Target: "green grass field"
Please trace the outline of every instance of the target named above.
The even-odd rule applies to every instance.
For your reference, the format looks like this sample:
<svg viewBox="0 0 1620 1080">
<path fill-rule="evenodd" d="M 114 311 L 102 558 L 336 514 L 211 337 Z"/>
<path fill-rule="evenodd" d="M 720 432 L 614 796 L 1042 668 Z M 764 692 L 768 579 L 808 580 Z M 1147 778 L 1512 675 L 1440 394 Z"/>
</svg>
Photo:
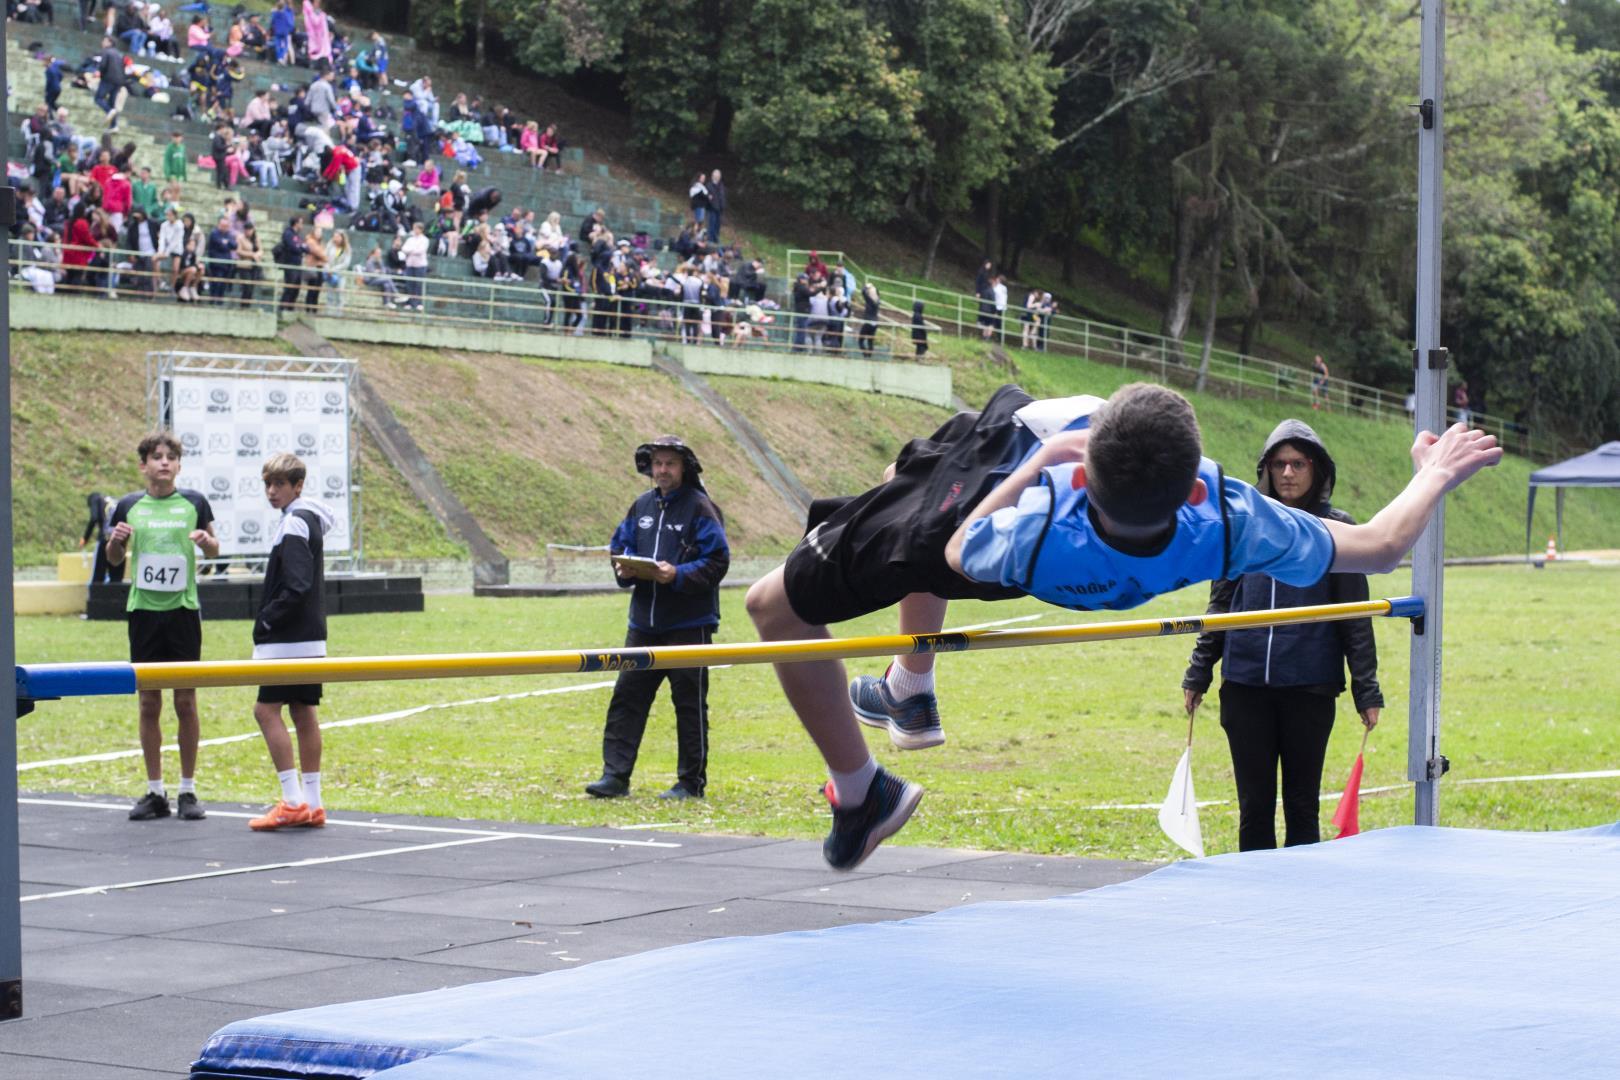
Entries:
<svg viewBox="0 0 1620 1080">
<path fill-rule="evenodd" d="M 653 797 L 674 779 L 674 730 L 666 693 L 655 707 L 631 799 L 604 803 L 586 798 L 581 786 L 597 775 L 605 688 L 508 700 L 475 700 L 601 682 L 593 676 L 334 685 L 321 709 L 327 723 L 433 704 L 459 703 L 398 719 L 329 730 L 325 770 L 328 803 L 342 812 L 400 812 L 582 825 L 674 824 L 683 829 L 790 837 L 816 837 L 826 829 L 820 764 L 764 667 L 736 667 L 714 675 L 709 799 L 672 807 Z M 997 651 L 944 657 L 941 690 L 949 742 L 938 750 L 902 755 L 873 733 L 878 756 L 926 786 L 930 794 L 901 837 L 903 843 L 1148 859 L 1175 857 L 1149 809 L 1095 809 L 1104 804 L 1156 803 L 1163 798 L 1185 731 L 1179 686 L 1190 638 Z M 1563 564 L 1541 571 L 1519 566 L 1458 569 L 1448 572 L 1443 749 L 1455 765 L 1440 804 L 1445 824 L 1506 829 L 1562 829 L 1620 820 L 1620 779 L 1472 785 L 1466 779 L 1610 769 L 1620 765 L 1620 733 L 1613 721 L 1620 683 L 1612 642 L 1620 638 L 1620 568 Z M 331 620 L 334 655 L 604 646 L 623 640 L 624 599 L 489 600 L 432 596 L 426 616 L 345 616 Z M 19 722 L 19 761 L 26 763 L 134 747 L 134 702 L 110 698 L 43 703 Z M 1380 620 L 1378 633 L 1388 714 L 1369 745 L 1366 787 L 1404 784 L 1407 623 Z M 124 658 L 123 627 L 71 618 L 27 617 L 16 623 L 21 662 Z M 199 777 L 204 800 L 264 802 L 275 792 L 268 762 L 258 737 L 204 750 Z M 136 795 L 142 785 L 138 758 L 20 772 L 22 790 Z M 1200 714 L 1194 772 L 1200 799 L 1232 799 L 1230 767 L 1215 707 Z M 202 691 L 204 738 L 253 732 L 250 689 Z M 954 606 L 953 627 L 1036 613 L 1044 625 L 1102 619 L 1028 601 Z M 1343 697 L 1323 787 L 1336 790 L 1353 760 L 1360 729 Z M 206 658 L 240 658 L 249 650 L 247 622 L 218 622 L 205 628 Z M 1236 849 L 1236 809 L 1228 803 L 1203 810 L 1206 845 L 1211 853 Z M 1410 822 L 1410 788 L 1364 802 L 1364 828 Z M 726 591 L 721 640 L 752 640 L 739 589 Z M 1152 603 L 1142 615 L 1201 612 L 1205 593 L 1194 589 Z M 877 615 L 839 628 L 844 635 L 889 631 L 893 624 Z M 1409 578 L 1401 573 L 1372 581 L 1374 596 L 1404 593 Z M 877 672 L 882 663 L 865 660 L 851 670 Z"/>
</svg>

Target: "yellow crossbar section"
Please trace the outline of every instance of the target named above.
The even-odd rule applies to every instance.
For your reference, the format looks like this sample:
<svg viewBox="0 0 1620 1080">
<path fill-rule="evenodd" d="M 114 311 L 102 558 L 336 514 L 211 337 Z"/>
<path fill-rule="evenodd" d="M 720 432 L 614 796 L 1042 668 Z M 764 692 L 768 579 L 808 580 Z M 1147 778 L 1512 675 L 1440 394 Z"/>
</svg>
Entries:
<svg viewBox="0 0 1620 1080">
<path fill-rule="evenodd" d="M 1417 602 L 1382 600 L 1171 619 L 1148 619 L 1045 628 L 996 629 L 919 635 L 888 635 L 851 638 L 639 648 L 276 660 L 133 664 L 138 690 L 523 675 L 682 668 L 765 663 L 790 663 L 912 653 L 948 652 L 1103 641 L 1396 615 L 1417 616 L 1422 610 L 1396 610 Z"/>
</svg>

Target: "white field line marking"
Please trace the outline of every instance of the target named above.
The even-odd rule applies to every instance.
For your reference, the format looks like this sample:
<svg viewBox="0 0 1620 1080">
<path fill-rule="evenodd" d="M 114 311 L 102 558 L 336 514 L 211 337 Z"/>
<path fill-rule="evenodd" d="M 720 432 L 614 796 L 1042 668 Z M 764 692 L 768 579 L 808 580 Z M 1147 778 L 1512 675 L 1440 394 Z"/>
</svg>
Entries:
<svg viewBox="0 0 1620 1080">
<path fill-rule="evenodd" d="M 334 818 L 328 817 L 327 826 L 366 828 L 375 833 L 395 831 L 456 835 L 497 839 L 523 839 L 606 845 L 657 848 L 677 848 L 683 845 L 675 842 L 630 840 L 459 827 L 418 825 Z M 19 797 L 17 801 L 20 805 L 80 808 L 113 811 L 128 810 L 125 805 L 74 800 Z M 208 809 L 209 816 L 246 820 L 258 816 L 254 813 Z"/>
<path fill-rule="evenodd" d="M 341 855 L 309 858 L 152 879 L 146 879 L 21 896 L 20 902 L 26 902 L 78 896 L 102 894 L 115 890 L 123 890 L 232 876 L 274 870 L 314 866 L 506 840 L 508 836 L 492 835 Z"/>
<path fill-rule="evenodd" d="M 379 714 L 321 723 L 322 731 L 380 723 L 412 717 L 429 711 L 527 699 L 535 697 L 613 688 L 612 680 L 499 695 L 494 695 L 443 703 L 432 703 Z M 137 747 L 120 750 L 17 764 L 17 772 L 104 762 L 138 757 L 143 752 Z M 262 733 L 254 731 L 201 740 L 198 747 L 212 747 L 259 739 Z M 955 632 L 986 628 L 1043 618 L 1042 613 L 944 631 Z M 166 744 L 161 749 L 166 753 L 179 753 L 178 744 Z M 733 665 L 713 665 L 713 670 L 730 669 Z"/>
<path fill-rule="evenodd" d="M 1481 785 L 1620 778 L 1620 769 L 1576 772 L 1518 775 L 1514 776 L 1454 779 L 1444 782 L 1457 785 Z M 954 811 L 959 814 L 986 813 L 1022 813 L 1039 810 L 1078 812 L 1101 812 L 1121 810 L 1159 810 L 1163 802 L 1150 803 L 1114 803 L 1079 806 L 1069 806 L 1046 804 L 1040 807 L 1026 806 L 997 808 L 993 810 L 966 809 Z M 1411 784 L 1400 784 L 1361 788 L 1360 795 L 1367 796 L 1407 790 Z M 1235 803 L 1233 799 L 1197 800 L 1197 807 L 1227 806 Z M 1319 802 L 1338 801 L 1343 791 L 1319 794 Z"/>
<path fill-rule="evenodd" d="M 966 632 L 1037 620 L 1047 617 L 1042 612 L 1028 615 L 1015 617 L 966 626 L 945 628 L 940 633 L 955 633 Z"/>
<path fill-rule="evenodd" d="M 329 722 L 321 722 L 322 731 L 380 723 L 411 717 L 430 711 L 525 699 L 534 697 L 611 688 L 615 684 L 610 681 L 581 684 L 500 695 L 495 695 L 444 703 L 432 703 L 390 712 Z M 46 768 L 110 761 L 140 756 L 141 750 L 137 747 L 123 750 L 18 764 L 17 772 Z M 202 740 L 198 746 L 216 746 L 245 741 L 257 740 L 263 736 L 256 730 L 252 732 Z M 164 752 L 177 754 L 179 746 L 171 744 L 163 747 Z"/>
</svg>

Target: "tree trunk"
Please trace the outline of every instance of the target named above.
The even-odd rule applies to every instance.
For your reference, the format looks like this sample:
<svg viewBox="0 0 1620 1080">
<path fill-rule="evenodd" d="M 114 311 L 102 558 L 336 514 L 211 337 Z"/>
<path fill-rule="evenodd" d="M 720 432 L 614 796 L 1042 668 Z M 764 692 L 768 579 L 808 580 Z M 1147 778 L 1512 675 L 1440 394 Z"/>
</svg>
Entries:
<svg viewBox="0 0 1620 1080">
<path fill-rule="evenodd" d="M 729 141 L 735 114 L 735 106 L 729 97 L 720 96 L 716 101 L 713 115 L 705 147 L 705 151 L 711 154 L 726 154 L 729 149 Z"/>
<path fill-rule="evenodd" d="M 475 33 L 475 69 L 483 69 L 485 65 L 486 6 L 487 0 L 478 0 L 476 12 Z"/>
<path fill-rule="evenodd" d="M 998 250 L 1005 246 L 1001 243 L 1003 187 L 1002 182 L 996 181 L 988 185 L 985 192 L 982 255 L 985 260 L 997 260 Z"/>
<path fill-rule="evenodd" d="M 1020 234 L 1012 242 L 1010 253 L 1003 258 L 1006 264 L 1005 271 L 1008 275 L 1016 277 L 1020 271 L 1021 259 L 1025 249 L 1024 237 Z"/>
<path fill-rule="evenodd" d="M 1197 391 L 1203 393 L 1206 387 L 1216 327 L 1218 306 L 1220 295 L 1220 269 L 1222 246 L 1218 241 L 1211 244 L 1211 256 L 1208 274 L 1208 287 L 1209 291 L 1202 349 L 1196 384 Z"/>
<path fill-rule="evenodd" d="M 932 229 L 928 245 L 923 272 L 924 280 L 932 280 L 937 251 L 946 227 L 946 220 L 943 213 L 939 213 Z"/>
<path fill-rule="evenodd" d="M 1243 324 L 1239 346 L 1239 351 L 1245 354 L 1253 354 L 1255 342 L 1262 324 L 1262 309 L 1256 304 L 1251 307 L 1246 316 Z"/>
<path fill-rule="evenodd" d="M 1196 252 L 1196 235 L 1199 230 L 1195 205 L 1198 201 L 1196 196 L 1189 195 L 1178 200 L 1175 219 L 1176 248 L 1170 275 L 1170 286 L 1161 326 L 1161 334 L 1178 341 L 1184 337 L 1190 317 L 1196 284 L 1196 271 L 1194 267 Z"/>
</svg>

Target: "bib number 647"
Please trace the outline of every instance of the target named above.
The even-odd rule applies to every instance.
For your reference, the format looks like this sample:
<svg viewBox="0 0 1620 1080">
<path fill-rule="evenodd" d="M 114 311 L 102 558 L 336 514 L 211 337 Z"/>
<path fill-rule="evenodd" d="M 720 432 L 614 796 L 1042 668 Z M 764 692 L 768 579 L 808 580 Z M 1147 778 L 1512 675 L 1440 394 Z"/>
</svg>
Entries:
<svg viewBox="0 0 1620 1080">
<path fill-rule="evenodd" d="M 138 560 L 135 576 L 135 585 L 142 589 L 155 592 L 179 592 L 187 588 L 188 568 L 186 557 L 179 555 L 145 555 Z"/>
</svg>

